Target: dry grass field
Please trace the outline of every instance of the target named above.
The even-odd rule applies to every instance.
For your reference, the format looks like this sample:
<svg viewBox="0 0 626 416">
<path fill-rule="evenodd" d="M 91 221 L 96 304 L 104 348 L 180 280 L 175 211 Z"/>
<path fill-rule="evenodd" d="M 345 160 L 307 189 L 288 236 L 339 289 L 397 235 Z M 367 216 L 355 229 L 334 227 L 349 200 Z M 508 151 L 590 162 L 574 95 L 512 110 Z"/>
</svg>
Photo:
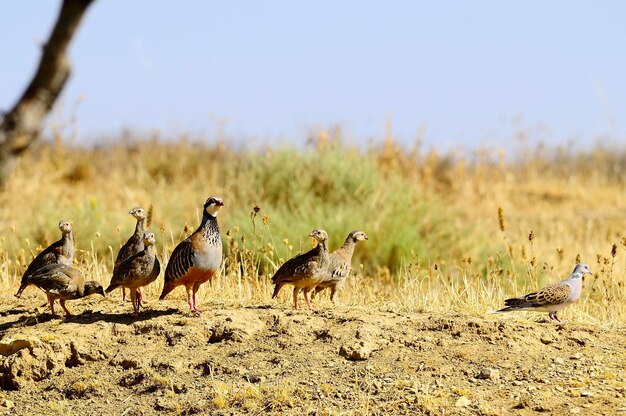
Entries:
<svg viewBox="0 0 626 416">
<path fill-rule="evenodd" d="M 303 148 L 268 148 L 246 151 L 184 140 L 164 141 L 148 138 L 119 138 L 106 145 L 90 148 L 66 145 L 61 137 L 26 154 L 0 194 L 0 349 L 0 369 L 5 373 L 0 408 L 10 414 L 43 414 L 54 409 L 65 414 L 207 414 L 212 413 L 373 414 L 532 414 L 536 412 L 604 414 L 626 408 L 624 371 L 626 323 L 626 153 L 600 147 L 582 154 L 570 149 L 527 148 L 514 157 L 499 151 L 482 150 L 442 154 L 416 146 L 410 150 L 397 145 L 390 136 L 380 147 L 356 148 L 342 143 L 336 132 L 323 132 Z M 61 218 L 72 220 L 77 248 L 75 265 L 90 277 L 107 285 L 117 251 L 135 227 L 128 210 L 138 204 L 150 210 L 160 259 L 165 264 L 175 245 L 197 227 L 203 204 L 208 195 L 220 195 L 226 203 L 219 216 L 225 260 L 218 280 L 200 291 L 200 304 L 210 311 L 197 318 L 188 316 L 182 288 L 163 302 L 157 302 L 163 279 L 144 289 L 148 303 L 142 317 L 130 318 L 119 294 L 71 302 L 79 316 L 64 322 L 49 319 L 41 292 L 29 287 L 20 301 L 12 298 L 24 269 L 37 252 L 60 237 L 56 225 Z M 329 231 L 331 250 L 339 245 L 351 229 L 364 229 L 370 240 L 357 245 L 352 272 L 334 307 L 324 296 L 316 302 L 317 310 L 292 312 L 288 289 L 272 302 L 270 276 L 284 260 L 312 246 L 306 235 L 317 226 Z M 586 278 L 581 299 L 559 315 L 566 323 L 563 328 L 543 321 L 544 314 L 520 313 L 489 315 L 507 299 L 568 276 L 578 261 L 587 262 L 595 275 Z M 40 359 L 48 360 L 42 371 L 33 368 Z"/>
</svg>

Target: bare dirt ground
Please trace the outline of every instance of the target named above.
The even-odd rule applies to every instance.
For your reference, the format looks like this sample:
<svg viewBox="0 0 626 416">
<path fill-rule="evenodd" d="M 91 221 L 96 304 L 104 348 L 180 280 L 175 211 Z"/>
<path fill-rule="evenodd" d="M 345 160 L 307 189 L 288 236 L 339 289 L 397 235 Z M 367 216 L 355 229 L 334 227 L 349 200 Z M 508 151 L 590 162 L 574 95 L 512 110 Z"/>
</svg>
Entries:
<svg viewBox="0 0 626 416">
<path fill-rule="evenodd" d="M 8 294 L 0 295 L 0 414 L 23 415 L 55 414 L 92 415 L 207 414 L 447 414 L 523 415 L 538 414 L 626 414 L 626 329 L 606 330 L 573 322 L 560 327 L 548 322 L 536 322 L 539 315 L 497 316 L 436 315 L 324 306 L 316 311 L 292 311 L 286 303 L 239 307 L 233 305 L 203 304 L 207 311 L 199 316 L 188 316 L 183 300 L 151 301 L 138 318 L 129 316 L 130 304 L 122 305 L 119 297 L 95 298 L 70 302 L 77 316 L 66 320 L 53 319 L 43 304 L 44 297 L 34 290 L 17 300 Z"/>
</svg>

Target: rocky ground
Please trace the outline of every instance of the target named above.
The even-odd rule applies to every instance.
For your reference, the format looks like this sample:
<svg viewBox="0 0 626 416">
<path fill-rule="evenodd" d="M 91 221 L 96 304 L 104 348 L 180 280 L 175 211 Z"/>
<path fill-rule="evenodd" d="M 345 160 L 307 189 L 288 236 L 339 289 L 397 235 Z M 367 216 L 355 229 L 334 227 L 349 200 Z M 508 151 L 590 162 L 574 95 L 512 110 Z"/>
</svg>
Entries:
<svg viewBox="0 0 626 416">
<path fill-rule="evenodd" d="M 19 300 L 9 295 L 0 295 L 0 414 L 23 415 L 55 414 L 86 415 L 211 414 L 281 414 L 306 415 L 347 414 L 444 414 L 527 415 L 541 413 L 560 415 L 626 414 L 626 330 L 609 330 L 573 322 L 560 327 L 548 322 L 537 322 L 535 315 L 487 315 L 483 317 L 423 314 L 326 306 L 315 312 L 289 310 L 287 303 L 244 307 L 210 304 L 201 316 L 188 316 L 183 300 L 151 301 L 138 318 L 129 316 L 130 304 L 122 305 L 118 296 L 72 302 L 76 316 L 67 320 L 53 319 L 43 305 L 43 296 L 35 291 Z"/>
</svg>

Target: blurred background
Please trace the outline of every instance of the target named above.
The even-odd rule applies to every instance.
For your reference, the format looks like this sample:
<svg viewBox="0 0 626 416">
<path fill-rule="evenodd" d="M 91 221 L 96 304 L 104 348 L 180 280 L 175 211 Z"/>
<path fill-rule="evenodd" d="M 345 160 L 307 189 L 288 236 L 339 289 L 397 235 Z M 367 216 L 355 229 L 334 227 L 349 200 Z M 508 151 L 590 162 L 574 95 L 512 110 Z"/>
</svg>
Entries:
<svg viewBox="0 0 626 416">
<path fill-rule="evenodd" d="M 462 147 L 499 146 L 517 152 L 519 130 L 523 130 L 527 142 L 591 147 L 599 141 L 620 144 L 624 138 L 623 122 L 626 115 L 626 55 L 623 51 L 625 3 L 618 1 L 528 1 L 524 2 L 462 1 L 433 2 L 396 1 L 389 3 L 349 0 L 336 2 L 248 1 L 219 2 L 187 1 L 177 4 L 161 0 L 106 0 L 93 3 L 70 49 L 74 72 L 50 121 L 59 125 L 74 119 L 81 143 L 92 143 L 123 130 L 160 132 L 164 139 L 185 133 L 209 141 L 225 137 L 230 144 L 263 145 L 289 142 L 303 144 L 315 129 L 341 125 L 345 141 L 356 144 L 381 142 L 391 122 L 397 142 L 411 146 L 417 141 L 444 151 Z M 27 0 L 0 3 L 0 52 L 4 58 L 0 71 L 0 109 L 8 109 L 21 94 L 39 58 L 41 43 L 45 41 L 58 12 L 60 1 Z"/>
</svg>

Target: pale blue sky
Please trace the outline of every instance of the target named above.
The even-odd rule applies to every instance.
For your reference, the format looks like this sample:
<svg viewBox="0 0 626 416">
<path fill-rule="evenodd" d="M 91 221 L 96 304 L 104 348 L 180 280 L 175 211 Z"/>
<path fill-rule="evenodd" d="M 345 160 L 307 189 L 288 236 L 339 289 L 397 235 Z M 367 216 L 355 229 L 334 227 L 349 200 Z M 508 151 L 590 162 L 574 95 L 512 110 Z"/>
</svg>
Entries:
<svg viewBox="0 0 626 416">
<path fill-rule="evenodd" d="M 411 144 L 420 128 L 426 143 L 448 148 L 462 144 L 472 146 L 508 141 L 518 127 L 530 131 L 533 138 L 561 144 L 573 138 L 582 146 L 608 134 L 615 143 L 623 139 L 626 120 L 626 2 L 618 1 L 281 1 L 211 1 L 97 0 L 89 11 L 70 51 L 74 72 L 62 98 L 65 111 L 54 116 L 66 122 L 73 111 L 77 117 L 79 137 L 92 140 L 102 134 L 115 134 L 125 127 L 143 130 L 158 129 L 172 134 L 189 131 L 214 137 L 218 120 L 226 120 L 225 133 L 238 140 L 253 139 L 257 143 L 292 140 L 301 143 L 315 126 L 343 125 L 348 140 L 379 138 L 384 134 L 386 118 L 391 117 L 397 138 Z M 27 83 L 39 58 L 38 44 L 47 37 L 61 1 L 23 0 L 0 2 L 0 109 L 8 110 Z M 72 111 L 79 97 L 85 99 Z"/>
</svg>

